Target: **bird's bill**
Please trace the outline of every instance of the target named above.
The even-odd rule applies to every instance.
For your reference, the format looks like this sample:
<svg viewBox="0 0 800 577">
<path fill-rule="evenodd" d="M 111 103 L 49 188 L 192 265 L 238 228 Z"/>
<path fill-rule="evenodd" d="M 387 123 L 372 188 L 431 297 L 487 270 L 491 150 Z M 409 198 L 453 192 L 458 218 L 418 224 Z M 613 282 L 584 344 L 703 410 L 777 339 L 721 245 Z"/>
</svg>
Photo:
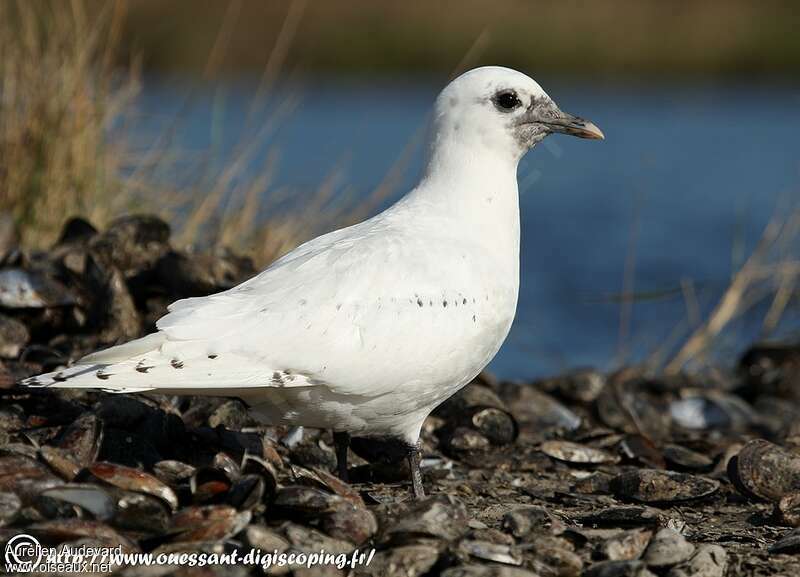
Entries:
<svg viewBox="0 0 800 577">
<path fill-rule="evenodd" d="M 591 122 L 575 116 L 562 112 L 559 118 L 549 120 L 543 123 L 552 131 L 588 139 L 595 139 L 604 140 L 604 134 L 596 125 Z"/>
</svg>

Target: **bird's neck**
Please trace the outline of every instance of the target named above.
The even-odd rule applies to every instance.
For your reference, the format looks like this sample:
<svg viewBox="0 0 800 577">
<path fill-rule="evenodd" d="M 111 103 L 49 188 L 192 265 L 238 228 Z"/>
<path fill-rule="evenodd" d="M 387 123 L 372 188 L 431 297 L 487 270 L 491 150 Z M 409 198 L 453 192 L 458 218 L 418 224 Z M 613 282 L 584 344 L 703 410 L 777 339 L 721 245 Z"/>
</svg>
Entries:
<svg viewBox="0 0 800 577">
<path fill-rule="evenodd" d="M 423 178 L 418 187 L 407 196 L 406 201 L 423 213 L 430 215 L 434 220 L 454 222 L 454 228 L 462 231 L 477 241 L 485 243 L 490 250 L 503 253 L 514 259 L 518 259 L 519 245 L 519 202 L 516 175 L 518 160 L 482 147 L 453 145 L 433 147 Z"/>
</svg>

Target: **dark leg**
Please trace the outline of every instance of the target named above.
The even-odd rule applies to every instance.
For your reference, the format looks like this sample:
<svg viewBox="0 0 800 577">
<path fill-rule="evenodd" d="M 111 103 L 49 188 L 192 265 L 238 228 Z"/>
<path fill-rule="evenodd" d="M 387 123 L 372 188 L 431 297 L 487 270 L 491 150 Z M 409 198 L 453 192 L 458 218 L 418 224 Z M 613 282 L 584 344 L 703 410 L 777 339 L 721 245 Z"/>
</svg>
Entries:
<svg viewBox="0 0 800 577">
<path fill-rule="evenodd" d="M 350 435 L 346 432 L 339 432 L 333 431 L 333 437 L 336 451 L 338 475 L 342 481 L 348 482 L 348 451 L 350 444 Z"/>
<path fill-rule="evenodd" d="M 425 493 L 422 481 L 420 470 L 421 453 L 418 445 L 409 447 L 408 459 L 414 496 L 417 499 L 421 499 L 425 497 Z"/>
</svg>

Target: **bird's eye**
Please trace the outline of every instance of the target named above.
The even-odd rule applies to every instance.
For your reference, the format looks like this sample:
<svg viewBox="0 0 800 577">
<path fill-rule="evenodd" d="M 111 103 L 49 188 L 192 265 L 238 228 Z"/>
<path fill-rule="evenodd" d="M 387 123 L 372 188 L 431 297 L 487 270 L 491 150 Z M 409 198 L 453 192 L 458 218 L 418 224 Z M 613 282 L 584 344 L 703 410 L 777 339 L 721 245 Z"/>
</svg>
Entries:
<svg viewBox="0 0 800 577">
<path fill-rule="evenodd" d="M 493 100 L 496 106 L 502 111 L 507 112 L 513 110 L 521 105 L 521 103 L 515 91 L 503 91 L 496 94 Z"/>
</svg>

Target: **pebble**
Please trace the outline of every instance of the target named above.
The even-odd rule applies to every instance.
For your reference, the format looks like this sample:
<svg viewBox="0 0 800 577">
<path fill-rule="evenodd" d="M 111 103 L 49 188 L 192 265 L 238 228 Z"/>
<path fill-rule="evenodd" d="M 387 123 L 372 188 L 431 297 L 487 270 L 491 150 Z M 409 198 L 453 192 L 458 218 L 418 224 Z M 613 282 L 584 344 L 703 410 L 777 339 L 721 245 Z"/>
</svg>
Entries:
<svg viewBox="0 0 800 577">
<path fill-rule="evenodd" d="M 540 450 L 552 458 L 572 464 L 585 464 L 589 465 L 608 464 L 619 462 L 619 457 L 616 455 L 607 451 L 567 441 L 547 441 L 540 446 Z"/>
<path fill-rule="evenodd" d="M 716 492 L 720 486 L 719 481 L 701 476 L 675 472 L 650 469 L 631 469 L 617 476 L 611 483 L 612 489 L 619 497 L 645 503 L 659 503 L 682 502 L 704 498 Z"/>
<path fill-rule="evenodd" d="M 724 548 L 716 544 L 699 544 L 695 553 L 689 561 L 673 568 L 667 573 L 667 577 L 724 577 L 727 566 L 727 554 Z"/>
<path fill-rule="evenodd" d="M 644 529 L 633 529 L 635 530 L 624 531 L 605 540 L 602 544 L 599 550 L 603 558 L 613 561 L 632 560 L 639 559 L 647 547 L 653 535 L 652 531 Z"/>
<path fill-rule="evenodd" d="M 749 442 L 743 447 L 736 457 L 729 462 L 728 471 L 731 480 L 742 493 L 770 501 L 777 502 L 786 494 L 800 492 L 800 455 L 788 451 L 777 445 L 761 439 L 757 439 Z"/>
<path fill-rule="evenodd" d="M 647 567 L 642 561 L 632 560 L 634 561 L 602 561 L 591 566 L 588 570 L 584 572 L 583 577 L 656 577 Z"/>
<path fill-rule="evenodd" d="M 643 555 L 642 559 L 651 567 L 658 569 L 676 565 L 688 559 L 695 552 L 695 547 L 690 543 L 678 532 L 673 529 L 665 528 L 658 531 L 653 537 Z"/>
</svg>

